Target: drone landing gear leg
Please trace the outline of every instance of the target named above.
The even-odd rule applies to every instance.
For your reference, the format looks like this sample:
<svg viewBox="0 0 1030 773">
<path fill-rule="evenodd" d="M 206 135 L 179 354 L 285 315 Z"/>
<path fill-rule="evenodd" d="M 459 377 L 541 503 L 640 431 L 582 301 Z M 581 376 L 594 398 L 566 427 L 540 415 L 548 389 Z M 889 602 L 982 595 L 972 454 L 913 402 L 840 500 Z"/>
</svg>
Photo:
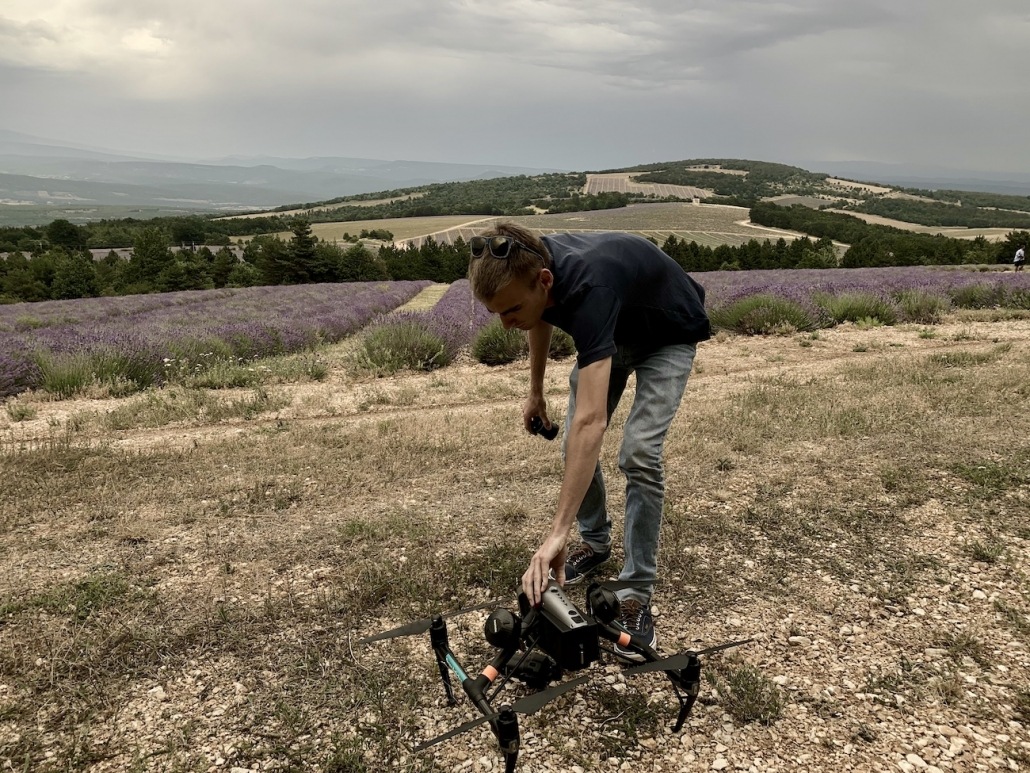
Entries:
<svg viewBox="0 0 1030 773">
<path fill-rule="evenodd" d="M 673 732 L 679 732 L 682 728 L 699 695 L 701 670 L 701 660 L 695 656 L 691 656 L 689 664 L 678 671 L 675 677 L 669 673 L 680 707 L 676 723 L 672 728 Z M 683 693 L 679 692 L 682 687 Z"/>
<path fill-rule="evenodd" d="M 446 624 L 441 616 L 437 616 L 432 622 L 430 628 L 430 636 L 432 646 L 445 691 L 448 705 L 452 706 L 456 705 L 456 701 L 446 660 L 446 653 L 448 649 L 448 637 Z"/>
<path fill-rule="evenodd" d="M 514 773 L 519 752 L 520 738 L 517 715 L 510 709 L 503 709 L 498 718 L 495 728 L 499 745 L 505 759 L 505 773 Z"/>
</svg>

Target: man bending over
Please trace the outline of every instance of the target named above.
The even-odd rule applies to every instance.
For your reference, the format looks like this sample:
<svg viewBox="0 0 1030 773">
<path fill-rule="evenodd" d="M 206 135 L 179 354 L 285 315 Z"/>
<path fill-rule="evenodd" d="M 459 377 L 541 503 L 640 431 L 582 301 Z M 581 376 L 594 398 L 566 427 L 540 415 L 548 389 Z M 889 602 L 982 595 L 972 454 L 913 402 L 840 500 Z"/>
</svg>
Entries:
<svg viewBox="0 0 1030 773">
<path fill-rule="evenodd" d="M 530 393 L 523 407 L 524 426 L 530 431 L 534 418 L 551 428 L 543 393 L 544 377 L 553 325 L 572 335 L 578 357 L 570 376 L 570 394 L 562 448 L 566 466 L 552 526 L 522 578 L 523 589 L 533 606 L 539 603 L 551 575 L 562 585 L 580 583 L 609 559 L 611 552 L 611 527 L 599 457 L 605 431 L 633 372 L 637 378 L 635 396 L 624 430 L 618 463 L 627 480 L 624 527 L 624 564 L 619 578 L 641 583 L 620 593 L 620 622 L 632 633 L 657 646 L 650 605 L 657 568 L 657 551 L 664 498 L 663 447 L 666 433 L 678 409 L 693 363 L 697 344 L 712 334 L 704 305 L 704 290 L 652 242 L 636 235 L 610 232 L 538 236 L 516 224 L 501 223 L 471 240 L 470 282 L 475 296 L 508 327 L 528 331 L 530 358 Z M 570 551 L 567 546 L 572 521 L 577 521 L 581 544 Z M 616 647 L 617 654 L 629 660 L 640 657 Z"/>
</svg>

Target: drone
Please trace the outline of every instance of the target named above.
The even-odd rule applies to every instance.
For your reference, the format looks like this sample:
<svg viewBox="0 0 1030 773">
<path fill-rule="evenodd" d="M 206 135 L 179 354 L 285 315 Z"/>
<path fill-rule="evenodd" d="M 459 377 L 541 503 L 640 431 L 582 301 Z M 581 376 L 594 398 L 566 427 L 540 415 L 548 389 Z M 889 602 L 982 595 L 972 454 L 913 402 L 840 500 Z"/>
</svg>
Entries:
<svg viewBox="0 0 1030 773">
<path fill-rule="evenodd" d="M 524 592 L 518 594 L 519 614 L 498 607 L 488 617 L 484 626 L 485 640 L 499 652 L 478 676 L 471 676 L 449 646 L 446 617 L 499 606 L 496 601 L 421 620 L 358 641 L 362 644 L 428 632 L 449 707 L 457 704 L 451 674 L 482 715 L 418 745 L 414 750 L 418 752 L 488 723 L 503 755 L 506 773 L 514 772 L 520 748 L 518 715 L 532 715 L 553 700 L 589 680 L 585 675 L 560 683 L 566 672 L 580 672 L 606 655 L 619 658 L 608 644 L 616 644 L 623 650 L 635 653 L 641 662 L 626 669 L 626 675 L 664 672 L 671 682 L 680 707 L 672 732 L 680 731 L 700 693 L 702 656 L 749 643 L 751 639 L 730 642 L 698 651 L 685 651 L 665 658 L 640 637 L 632 635 L 618 623 L 619 601 L 616 591 L 643 584 L 631 581 L 593 582 L 587 587 L 585 611 L 576 606 L 557 582 L 551 580 L 538 606 L 531 606 Z M 537 691 L 495 711 L 493 704 L 511 678 Z"/>
</svg>

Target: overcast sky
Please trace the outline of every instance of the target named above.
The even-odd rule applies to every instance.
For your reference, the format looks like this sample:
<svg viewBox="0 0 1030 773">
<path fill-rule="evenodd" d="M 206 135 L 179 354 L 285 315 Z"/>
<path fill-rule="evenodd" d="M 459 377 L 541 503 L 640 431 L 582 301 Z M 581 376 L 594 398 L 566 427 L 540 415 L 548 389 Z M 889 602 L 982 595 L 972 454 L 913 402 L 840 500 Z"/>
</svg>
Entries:
<svg viewBox="0 0 1030 773">
<path fill-rule="evenodd" d="M 0 5 L 0 128 L 109 148 L 197 158 L 230 155 L 343 156 L 590 170 L 697 157 L 734 157 L 786 162 L 855 160 L 942 165 L 960 169 L 1001 171 L 1030 168 L 1030 2 L 1024 0 L 175 0 L 1 0 Z"/>
</svg>

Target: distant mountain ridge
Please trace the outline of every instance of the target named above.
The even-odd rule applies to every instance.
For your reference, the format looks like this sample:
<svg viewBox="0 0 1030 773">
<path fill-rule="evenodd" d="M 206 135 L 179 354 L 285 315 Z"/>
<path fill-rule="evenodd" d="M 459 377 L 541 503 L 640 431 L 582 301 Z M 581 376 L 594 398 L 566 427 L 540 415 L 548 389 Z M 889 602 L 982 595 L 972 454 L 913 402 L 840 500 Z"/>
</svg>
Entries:
<svg viewBox="0 0 1030 773">
<path fill-rule="evenodd" d="M 145 218 L 192 213 L 230 213 L 318 203 L 355 195 L 414 188 L 435 183 L 453 183 L 569 171 L 493 165 L 464 164 L 326 156 L 292 158 L 277 156 L 234 156 L 186 159 L 84 146 L 0 129 L 0 225 L 40 225 L 59 218 L 80 222 L 128 217 Z M 801 168 L 858 181 L 921 189 L 976 191 L 1023 196 L 1030 195 L 1030 173 L 971 172 L 952 168 L 866 162 L 797 162 Z"/>
<path fill-rule="evenodd" d="M 211 160 L 179 160 L 86 147 L 0 130 L 0 206 L 121 206 L 158 207 L 212 212 L 250 210 L 428 184 L 545 173 L 552 170 L 500 166 L 334 157 L 295 158 L 265 157 L 235 157 Z"/>
</svg>

